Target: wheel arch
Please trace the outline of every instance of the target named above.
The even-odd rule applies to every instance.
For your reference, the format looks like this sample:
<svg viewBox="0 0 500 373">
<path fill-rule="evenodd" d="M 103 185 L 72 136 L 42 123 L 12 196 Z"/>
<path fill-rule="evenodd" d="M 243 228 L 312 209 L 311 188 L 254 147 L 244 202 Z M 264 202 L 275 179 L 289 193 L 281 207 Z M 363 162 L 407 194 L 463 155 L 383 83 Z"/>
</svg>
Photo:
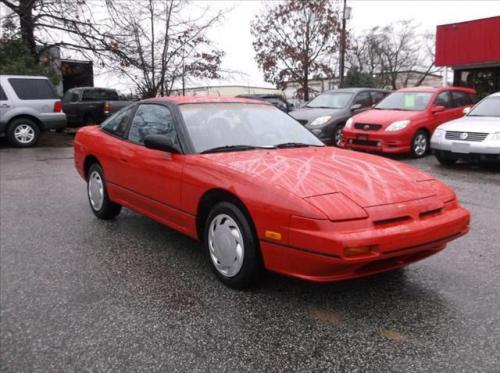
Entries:
<svg viewBox="0 0 500 373">
<path fill-rule="evenodd" d="M 13 121 L 19 119 L 24 119 L 22 118 L 28 119 L 34 122 L 37 126 L 40 131 L 46 130 L 43 124 L 40 120 L 40 119 L 32 115 L 28 114 L 18 114 L 9 119 L 7 126 L 7 129 L 9 125 L 10 126 Z"/>
<path fill-rule="evenodd" d="M 198 205 L 196 217 L 196 228 L 198 239 L 203 242 L 204 229 L 206 220 L 211 210 L 217 203 L 224 202 L 229 202 L 234 204 L 240 208 L 245 216 L 248 218 L 250 225 L 257 239 L 255 224 L 248 209 L 240 198 L 234 193 L 222 188 L 214 188 L 206 191 L 200 199 Z"/>
<path fill-rule="evenodd" d="M 92 165 L 92 164 L 97 163 L 102 169 L 102 167 L 99 161 L 95 155 L 90 154 L 85 157 L 85 158 L 83 166 L 84 176 L 87 181 L 88 177 L 88 174 L 89 170 Z"/>
</svg>

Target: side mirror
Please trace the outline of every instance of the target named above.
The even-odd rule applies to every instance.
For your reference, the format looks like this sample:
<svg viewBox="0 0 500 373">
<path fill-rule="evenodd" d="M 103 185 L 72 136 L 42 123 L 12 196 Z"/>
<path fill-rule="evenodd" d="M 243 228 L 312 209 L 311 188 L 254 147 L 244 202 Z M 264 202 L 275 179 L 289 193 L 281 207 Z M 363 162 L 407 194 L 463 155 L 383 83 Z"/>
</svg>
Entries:
<svg viewBox="0 0 500 373">
<path fill-rule="evenodd" d="M 470 107 L 465 107 L 463 110 L 463 114 L 465 115 L 469 114 L 472 108 Z"/>
<path fill-rule="evenodd" d="M 445 107 L 443 106 L 439 106 L 440 105 L 436 106 L 433 106 L 431 109 L 431 111 L 433 114 L 441 112 L 445 110 Z"/>
<path fill-rule="evenodd" d="M 180 153 L 180 149 L 176 144 L 171 141 L 170 137 L 162 135 L 149 135 L 145 137 L 144 144 L 147 148 L 152 149 L 159 150 L 171 153 Z"/>
<path fill-rule="evenodd" d="M 351 111 L 355 111 L 361 109 L 362 107 L 362 105 L 360 104 L 353 104 L 351 107 Z"/>
</svg>

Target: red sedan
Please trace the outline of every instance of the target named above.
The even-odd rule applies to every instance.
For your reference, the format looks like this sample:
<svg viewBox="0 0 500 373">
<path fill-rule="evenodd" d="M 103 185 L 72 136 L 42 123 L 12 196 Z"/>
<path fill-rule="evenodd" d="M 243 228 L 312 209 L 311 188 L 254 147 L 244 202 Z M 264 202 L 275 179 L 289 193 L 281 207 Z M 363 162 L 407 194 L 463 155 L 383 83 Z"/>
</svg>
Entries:
<svg viewBox="0 0 500 373">
<path fill-rule="evenodd" d="M 375 152 L 394 153 L 410 153 L 415 157 L 422 157 L 429 151 L 430 139 L 437 126 L 448 121 L 462 117 L 466 107 L 471 107 L 476 101 L 474 89 L 455 87 L 443 87 L 439 88 L 423 87 L 399 89 L 385 98 L 371 110 L 356 115 L 347 121 L 343 133 L 343 147 L 352 149 Z"/>
<path fill-rule="evenodd" d="M 95 215 L 103 220 L 117 217 L 123 205 L 204 243 L 209 262 L 217 276 L 230 287 L 241 288 L 252 283 L 264 269 L 307 280 L 325 282 L 364 276 L 397 268 L 438 253 L 448 242 L 468 232 L 469 214 L 459 203 L 454 192 L 447 186 L 430 176 L 407 165 L 379 157 L 325 146 L 295 120 L 269 104 L 245 99 L 187 98 L 178 97 L 146 100 L 123 109 L 99 126 L 86 127 L 79 130 L 74 143 L 76 169 L 87 182 L 90 206 Z"/>
</svg>

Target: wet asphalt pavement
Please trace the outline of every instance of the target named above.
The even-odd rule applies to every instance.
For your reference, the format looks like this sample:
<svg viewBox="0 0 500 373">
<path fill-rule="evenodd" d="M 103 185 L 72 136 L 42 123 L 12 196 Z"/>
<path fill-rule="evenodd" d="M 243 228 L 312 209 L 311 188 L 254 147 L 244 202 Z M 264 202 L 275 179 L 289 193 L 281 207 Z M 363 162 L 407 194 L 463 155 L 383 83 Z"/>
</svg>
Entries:
<svg viewBox="0 0 500 373">
<path fill-rule="evenodd" d="M 364 279 L 325 285 L 313 284 L 268 274 L 257 289 L 241 292 L 224 287 L 211 273 L 198 243 L 126 209 L 114 222 L 101 222 L 93 216 L 88 206 L 84 183 L 73 168 L 72 148 L 62 146 L 13 149 L 0 142 L 0 234 L 1 372 L 115 372 L 228 371 L 433 372 L 500 372 L 500 169 L 464 165 L 447 169 L 439 166 L 433 157 L 417 160 L 402 160 L 428 171 L 454 187 L 462 202 L 472 213 L 472 230 L 468 235 L 450 244 L 444 252 L 400 271 Z"/>
</svg>

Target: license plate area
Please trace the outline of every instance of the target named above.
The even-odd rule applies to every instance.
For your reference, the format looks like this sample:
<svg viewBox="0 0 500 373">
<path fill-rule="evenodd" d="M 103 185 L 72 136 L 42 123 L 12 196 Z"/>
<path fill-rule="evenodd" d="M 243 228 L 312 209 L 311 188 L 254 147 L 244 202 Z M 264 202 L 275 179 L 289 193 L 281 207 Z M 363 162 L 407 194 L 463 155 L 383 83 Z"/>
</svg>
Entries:
<svg viewBox="0 0 500 373">
<path fill-rule="evenodd" d="M 357 134 L 356 137 L 356 139 L 361 140 L 367 140 L 369 139 L 368 135 L 364 134 Z"/>
<path fill-rule="evenodd" d="M 470 153 L 470 144 L 466 143 L 454 142 L 451 148 L 452 152 L 459 153 L 467 154 Z"/>
</svg>

